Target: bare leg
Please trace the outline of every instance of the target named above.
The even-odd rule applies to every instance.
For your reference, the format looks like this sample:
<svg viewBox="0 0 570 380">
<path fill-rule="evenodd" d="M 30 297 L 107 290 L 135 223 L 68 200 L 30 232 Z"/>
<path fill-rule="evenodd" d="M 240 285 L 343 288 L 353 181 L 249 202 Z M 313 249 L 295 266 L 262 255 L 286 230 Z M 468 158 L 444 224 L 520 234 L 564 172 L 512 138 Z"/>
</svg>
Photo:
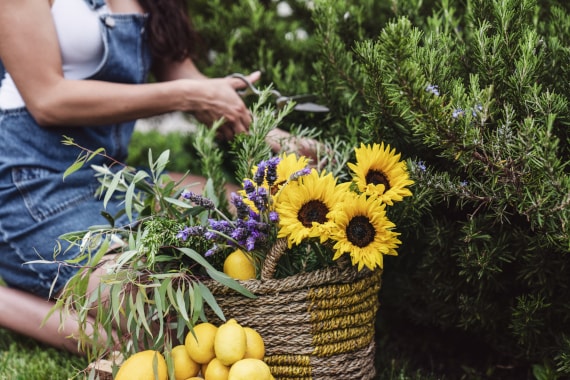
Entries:
<svg viewBox="0 0 570 380">
<path fill-rule="evenodd" d="M 57 311 L 46 318 L 55 305 L 54 301 L 45 299 L 24 291 L 0 286 L 0 326 L 29 337 L 51 346 L 77 354 L 85 354 L 79 350 L 78 339 L 79 324 L 72 314 L 63 321 L 61 315 Z M 92 291 L 98 286 L 101 268 L 95 270 L 90 279 L 88 288 Z M 100 337 L 102 343 L 106 342 L 107 334 L 101 330 Z M 92 326 L 92 318 L 86 325 Z M 90 336 L 90 331 L 85 332 Z"/>
<path fill-rule="evenodd" d="M 16 332 L 30 337 L 48 345 L 74 353 L 79 354 L 77 340 L 70 337 L 77 332 L 78 326 L 77 322 L 72 320 L 66 322 L 62 328 L 60 328 L 60 317 L 58 313 L 53 313 L 44 323 L 44 320 L 55 303 L 23 291 L 0 286 L 0 326 Z"/>
</svg>

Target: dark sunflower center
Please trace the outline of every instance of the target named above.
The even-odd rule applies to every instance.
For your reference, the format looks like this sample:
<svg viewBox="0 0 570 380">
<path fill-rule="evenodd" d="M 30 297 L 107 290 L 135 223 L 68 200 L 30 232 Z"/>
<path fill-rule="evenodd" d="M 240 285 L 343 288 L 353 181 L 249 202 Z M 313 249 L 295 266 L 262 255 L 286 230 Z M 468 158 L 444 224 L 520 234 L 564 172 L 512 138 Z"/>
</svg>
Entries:
<svg viewBox="0 0 570 380">
<path fill-rule="evenodd" d="M 369 170 L 366 176 L 366 183 L 368 184 L 372 184 L 376 185 L 383 184 L 385 187 L 385 191 L 388 191 L 390 188 L 390 184 L 388 178 L 383 172 L 375 170 Z"/>
<path fill-rule="evenodd" d="M 316 200 L 311 200 L 303 205 L 300 209 L 298 213 L 298 220 L 306 227 L 312 227 L 312 222 L 316 222 L 322 224 L 327 221 L 326 216 L 329 211 L 327 206 L 323 202 Z"/>
<path fill-rule="evenodd" d="M 347 239 L 355 246 L 362 248 L 367 246 L 374 241 L 376 231 L 374 227 L 367 217 L 363 216 L 357 216 L 351 219 L 346 229 Z"/>
</svg>

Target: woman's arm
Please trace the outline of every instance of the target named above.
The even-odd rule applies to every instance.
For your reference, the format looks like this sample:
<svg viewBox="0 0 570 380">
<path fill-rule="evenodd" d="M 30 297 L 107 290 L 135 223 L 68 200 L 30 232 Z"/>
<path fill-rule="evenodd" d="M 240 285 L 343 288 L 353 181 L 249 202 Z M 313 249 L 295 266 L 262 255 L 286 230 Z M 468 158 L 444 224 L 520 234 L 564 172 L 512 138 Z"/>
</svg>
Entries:
<svg viewBox="0 0 570 380">
<path fill-rule="evenodd" d="M 200 72 L 191 59 L 188 58 L 182 61 L 159 61 L 155 63 L 154 72 L 155 76 L 158 81 L 172 81 L 188 79 L 202 81 L 208 86 L 212 80 Z M 219 119 L 219 115 L 211 109 L 206 108 L 193 111 L 193 114 L 199 121 L 207 125 L 211 125 L 215 121 Z M 235 133 L 248 131 L 251 121 L 248 110 L 248 121 L 245 129 L 238 131 L 232 130 L 232 123 L 225 123 L 219 130 L 222 136 L 226 139 L 231 139 Z M 241 79 L 235 78 L 223 78 L 223 80 L 230 82 L 233 94 L 237 96 L 236 90 L 245 88 L 246 84 Z M 247 80 L 251 83 L 255 83 L 260 77 L 260 72 L 256 71 L 246 76 Z"/>
<path fill-rule="evenodd" d="M 147 117 L 173 111 L 195 112 L 207 114 L 213 119 L 225 118 L 231 133 L 246 132 L 251 121 L 249 111 L 235 90 L 243 84 L 234 78 L 199 79 L 177 79 L 164 82 L 138 85 L 122 84 L 90 80 L 68 80 L 63 77 L 60 50 L 48 0 L 1 0 L 0 5 L 0 56 L 7 70 L 12 77 L 30 112 L 41 126 L 84 125 L 100 125 Z"/>
</svg>

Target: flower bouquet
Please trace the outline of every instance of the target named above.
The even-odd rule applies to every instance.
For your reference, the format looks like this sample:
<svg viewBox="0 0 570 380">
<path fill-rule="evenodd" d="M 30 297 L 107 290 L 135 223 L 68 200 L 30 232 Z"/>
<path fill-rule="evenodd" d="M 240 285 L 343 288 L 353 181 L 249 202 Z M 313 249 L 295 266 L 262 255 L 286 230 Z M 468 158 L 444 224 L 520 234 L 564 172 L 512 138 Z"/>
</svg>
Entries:
<svg viewBox="0 0 570 380">
<path fill-rule="evenodd" d="M 342 182 L 331 173 L 311 166 L 308 158 L 286 153 L 258 161 L 242 183 L 241 190 L 231 195 L 229 211 L 220 210 L 221 199 L 215 196 L 211 179 L 207 182 L 204 194 L 197 194 L 164 176 L 169 152 L 164 152 L 156 159 L 149 153 L 149 171 L 137 171 L 129 167 L 94 167 L 102 183 L 101 193 L 106 203 L 113 196 L 124 196 L 124 213 L 132 223 L 116 226 L 116 217 L 109 216 L 110 226 L 93 226 L 90 230 L 67 234 L 64 238 L 81 248 L 83 255 L 74 262 L 83 269 L 67 285 L 57 305 L 65 312 L 76 312 L 82 327 L 80 341 L 94 360 L 117 350 L 126 355 L 145 349 L 165 351 L 170 372 L 173 366 L 168 354 L 201 321 L 223 322 L 231 318 L 258 331 L 265 342 L 265 359 L 275 379 L 374 378 L 374 326 L 384 255 L 396 255 L 400 243 L 394 224 L 388 218 L 386 208 L 412 194 L 406 164 L 388 144 L 363 145 L 355 148 L 354 163 L 348 163 L 349 179 Z M 88 274 L 102 265 L 107 268 L 98 293 L 86 294 Z M 98 152 L 85 151 L 66 175 L 85 163 Z M 113 261 L 104 261 L 110 249 L 115 252 Z M 237 252 L 241 258 L 231 264 L 230 259 Z"/>
</svg>

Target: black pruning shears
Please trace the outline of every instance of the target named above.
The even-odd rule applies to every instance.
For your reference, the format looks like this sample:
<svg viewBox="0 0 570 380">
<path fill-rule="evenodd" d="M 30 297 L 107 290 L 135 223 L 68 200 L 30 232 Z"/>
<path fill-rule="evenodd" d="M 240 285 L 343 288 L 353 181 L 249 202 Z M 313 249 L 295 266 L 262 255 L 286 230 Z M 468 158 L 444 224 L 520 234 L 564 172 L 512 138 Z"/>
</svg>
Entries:
<svg viewBox="0 0 570 380">
<path fill-rule="evenodd" d="M 275 102 L 278 109 L 283 109 L 288 103 L 294 102 L 293 110 L 296 111 L 314 113 L 325 113 L 330 111 L 328 107 L 312 102 L 317 96 L 310 94 L 305 95 L 283 96 L 278 90 L 273 89 L 269 92 L 276 98 Z M 260 96 L 261 91 L 242 74 L 238 73 L 230 74 L 230 77 L 240 79 L 247 85 L 246 89 L 237 91 L 241 97 L 252 95 Z"/>
</svg>

